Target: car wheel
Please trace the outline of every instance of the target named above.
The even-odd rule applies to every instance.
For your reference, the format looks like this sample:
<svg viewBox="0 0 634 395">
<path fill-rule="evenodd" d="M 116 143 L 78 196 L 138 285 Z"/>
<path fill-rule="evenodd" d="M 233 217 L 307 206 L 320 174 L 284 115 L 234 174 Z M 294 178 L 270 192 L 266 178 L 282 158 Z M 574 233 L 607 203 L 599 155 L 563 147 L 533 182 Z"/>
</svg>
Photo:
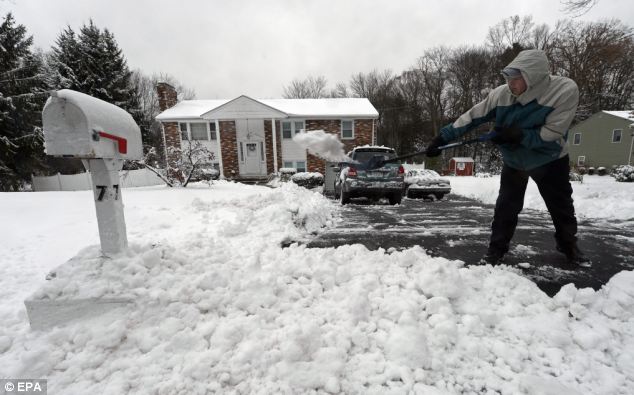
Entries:
<svg viewBox="0 0 634 395">
<path fill-rule="evenodd" d="M 389 201 L 390 204 L 393 205 L 400 204 L 402 200 L 402 194 L 400 193 L 394 193 L 388 197 Z"/>
<path fill-rule="evenodd" d="M 437 193 L 435 194 L 434 194 L 437 200 L 439 200 L 443 199 L 444 195 L 443 193 Z"/>
<path fill-rule="evenodd" d="M 349 203 L 350 199 L 349 193 L 345 193 L 344 189 L 342 184 L 339 196 L 341 205 L 345 205 L 345 204 Z"/>
</svg>

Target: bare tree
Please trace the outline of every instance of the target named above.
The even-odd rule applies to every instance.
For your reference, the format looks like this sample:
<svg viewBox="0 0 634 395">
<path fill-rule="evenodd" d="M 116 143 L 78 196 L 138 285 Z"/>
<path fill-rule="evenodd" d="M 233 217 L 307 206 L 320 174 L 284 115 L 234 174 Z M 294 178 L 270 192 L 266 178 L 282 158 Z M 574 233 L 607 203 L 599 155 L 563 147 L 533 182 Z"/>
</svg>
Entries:
<svg viewBox="0 0 634 395">
<path fill-rule="evenodd" d="M 487 44 L 496 52 L 501 52 L 514 44 L 518 44 L 524 47 L 527 47 L 530 41 L 532 31 L 534 24 L 531 16 L 526 16 L 522 17 L 515 15 L 503 20 L 494 26 L 490 28 L 487 37 Z"/>
<path fill-rule="evenodd" d="M 589 11 L 593 7 L 598 3 L 598 0 L 560 0 L 560 2 L 564 7 L 563 11 L 569 14 L 574 18 L 583 15 Z"/>
<path fill-rule="evenodd" d="M 397 87 L 397 77 L 393 74 L 391 70 L 385 70 L 381 72 L 374 70 L 367 74 L 359 73 L 352 76 L 350 83 L 350 89 L 355 97 L 363 97 L 368 99 L 378 111 L 379 115 L 377 134 L 377 139 L 380 144 L 388 145 L 400 151 L 409 150 L 411 145 L 411 138 L 403 126 L 402 112 L 407 109 L 407 103 L 404 102 Z"/>
<path fill-rule="evenodd" d="M 617 19 L 603 22 L 595 23 L 567 21 L 563 24 L 558 36 L 551 61 L 556 72 L 567 76 L 573 79 L 579 87 L 580 93 L 580 104 L 577 115 L 579 120 L 584 119 L 590 115 L 601 110 L 628 108 L 634 104 L 634 42 L 632 38 L 633 29 L 624 25 Z"/>
<path fill-rule="evenodd" d="M 301 99 L 306 98 L 322 98 L 327 96 L 326 86 L 328 81 L 322 76 L 315 77 L 309 76 L 303 80 L 294 79 L 288 87 L 284 87 L 283 97 L 288 99 L 293 98 Z"/>
<path fill-rule="evenodd" d="M 447 91 L 448 81 L 447 77 L 450 51 L 447 47 L 438 47 L 433 49 L 426 51 L 422 57 L 418 59 L 418 64 L 417 68 L 420 73 L 423 83 L 422 107 L 426 114 L 426 119 L 430 126 L 432 139 L 436 135 L 447 118 L 445 112 L 447 101 Z"/>
<path fill-rule="evenodd" d="M 449 115 L 453 118 L 465 112 L 483 99 L 493 87 L 491 83 L 491 75 L 492 71 L 490 66 L 493 61 L 492 54 L 483 47 L 461 47 L 454 50 L 450 59 L 448 69 L 448 75 L 451 87 L 450 91 L 451 106 Z"/>
<path fill-rule="evenodd" d="M 161 152 L 163 141 L 160 122 L 156 121 L 156 117 L 160 112 L 157 93 L 155 88 L 158 82 L 166 82 L 175 87 L 178 96 L 178 100 L 189 100 L 195 98 L 195 90 L 186 87 L 178 81 L 172 76 L 164 73 L 156 74 L 150 77 L 144 74 L 141 70 L 137 69 L 132 72 L 130 80 L 140 109 L 139 124 L 142 134 L 145 154 L 151 154 L 147 158 L 147 163 L 157 167 L 161 167 L 165 165 L 163 155 L 156 155 L 156 153 Z"/>
<path fill-rule="evenodd" d="M 199 141 L 187 139 L 184 143 L 184 148 L 169 147 L 167 155 L 179 158 L 176 162 L 175 167 L 171 167 L 167 169 L 168 178 L 172 184 L 180 183 L 181 187 L 186 187 L 193 177 L 198 174 L 202 170 L 204 166 L 211 164 L 215 158 L 215 154 L 211 151 Z"/>
<path fill-rule="evenodd" d="M 330 97 L 335 98 L 344 98 L 351 97 L 352 93 L 350 92 L 349 91 L 347 85 L 343 83 L 337 83 L 335 89 L 331 90 L 330 95 Z"/>
</svg>

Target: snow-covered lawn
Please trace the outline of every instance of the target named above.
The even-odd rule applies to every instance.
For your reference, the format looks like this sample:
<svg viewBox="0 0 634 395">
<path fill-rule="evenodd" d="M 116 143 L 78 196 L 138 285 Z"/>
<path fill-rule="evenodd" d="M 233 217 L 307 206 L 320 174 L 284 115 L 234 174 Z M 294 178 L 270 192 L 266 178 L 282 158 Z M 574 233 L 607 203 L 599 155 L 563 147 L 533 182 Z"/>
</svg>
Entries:
<svg viewBox="0 0 634 395">
<path fill-rule="evenodd" d="M 571 182 L 573 189 L 573 197 L 576 213 L 582 217 L 611 220 L 613 219 L 634 221 L 634 183 L 616 182 L 614 178 L 609 176 L 590 176 L 586 175 L 583 179 L 583 183 Z M 473 198 L 489 204 L 495 204 L 499 188 L 499 176 L 489 177 L 490 178 L 466 177 L 449 177 L 452 184 L 452 192 L 461 195 Z M 524 207 L 539 210 L 547 210 L 534 181 L 529 180 L 526 194 Z"/>
<path fill-rule="evenodd" d="M 369 251 L 361 245 L 312 250 L 296 244 L 281 249 L 281 242 L 300 239 L 337 220 L 337 203 L 290 184 L 276 190 L 217 181 L 211 188 L 199 185 L 188 189 L 138 188 L 123 190 L 130 251 L 107 261 L 99 257 L 97 228 L 91 192 L 0 193 L 0 317 L 0 377 L 49 378 L 49 394 L 124 393 L 158 394 L 237 393 L 383 393 L 624 394 L 634 393 L 634 272 L 620 272 L 599 292 L 567 286 L 552 300 L 512 269 L 484 267 L 464 268 L 461 262 L 429 257 L 422 246 L 399 251 Z M 45 331 L 30 330 L 22 301 L 37 290 L 54 298 L 118 295 L 136 298 L 132 307 Z M 633 219 L 632 184 L 615 183 L 611 178 L 587 177 L 581 185 L 574 183 L 576 208 L 581 215 L 609 219 Z M 451 178 L 453 191 L 494 203 L 498 179 L 463 178 Z M 75 256 L 73 263 L 46 285 L 45 273 Z M 528 187 L 526 206 L 540 208 L 534 187 Z"/>
</svg>

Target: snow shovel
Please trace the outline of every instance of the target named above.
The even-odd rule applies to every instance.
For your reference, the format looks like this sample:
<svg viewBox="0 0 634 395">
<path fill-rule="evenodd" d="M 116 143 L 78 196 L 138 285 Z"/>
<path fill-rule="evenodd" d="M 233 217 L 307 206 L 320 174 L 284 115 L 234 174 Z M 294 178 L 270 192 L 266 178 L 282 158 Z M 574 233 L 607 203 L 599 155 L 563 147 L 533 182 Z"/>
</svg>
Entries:
<svg viewBox="0 0 634 395">
<path fill-rule="evenodd" d="M 421 155 L 426 154 L 427 149 L 424 150 L 399 156 L 387 160 L 383 159 L 379 156 L 372 157 L 364 164 L 357 167 L 364 168 L 367 170 L 371 170 L 379 168 L 388 163 L 400 162 L 401 160 Z M 447 149 L 475 143 L 488 141 L 497 135 L 495 130 L 494 130 L 475 138 L 459 142 L 449 144 L 438 147 L 439 150 L 443 150 Z"/>
</svg>

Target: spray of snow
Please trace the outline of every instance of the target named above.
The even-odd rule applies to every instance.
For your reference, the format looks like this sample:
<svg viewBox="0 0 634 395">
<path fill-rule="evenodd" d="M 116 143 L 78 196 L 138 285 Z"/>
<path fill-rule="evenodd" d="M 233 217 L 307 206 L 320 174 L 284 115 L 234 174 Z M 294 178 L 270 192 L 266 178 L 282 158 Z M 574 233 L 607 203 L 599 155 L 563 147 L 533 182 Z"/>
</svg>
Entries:
<svg viewBox="0 0 634 395">
<path fill-rule="evenodd" d="M 302 147 L 307 149 L 310 153 L 331 162 L 348 162 L 353 161 L 345 154 L 343 143 L 338 139 L 336 135 L 328 133 L 322 130 L 316 130 L 303 133 L 299 133 L 293 136 L 293 140 Z"/>
</svg>

